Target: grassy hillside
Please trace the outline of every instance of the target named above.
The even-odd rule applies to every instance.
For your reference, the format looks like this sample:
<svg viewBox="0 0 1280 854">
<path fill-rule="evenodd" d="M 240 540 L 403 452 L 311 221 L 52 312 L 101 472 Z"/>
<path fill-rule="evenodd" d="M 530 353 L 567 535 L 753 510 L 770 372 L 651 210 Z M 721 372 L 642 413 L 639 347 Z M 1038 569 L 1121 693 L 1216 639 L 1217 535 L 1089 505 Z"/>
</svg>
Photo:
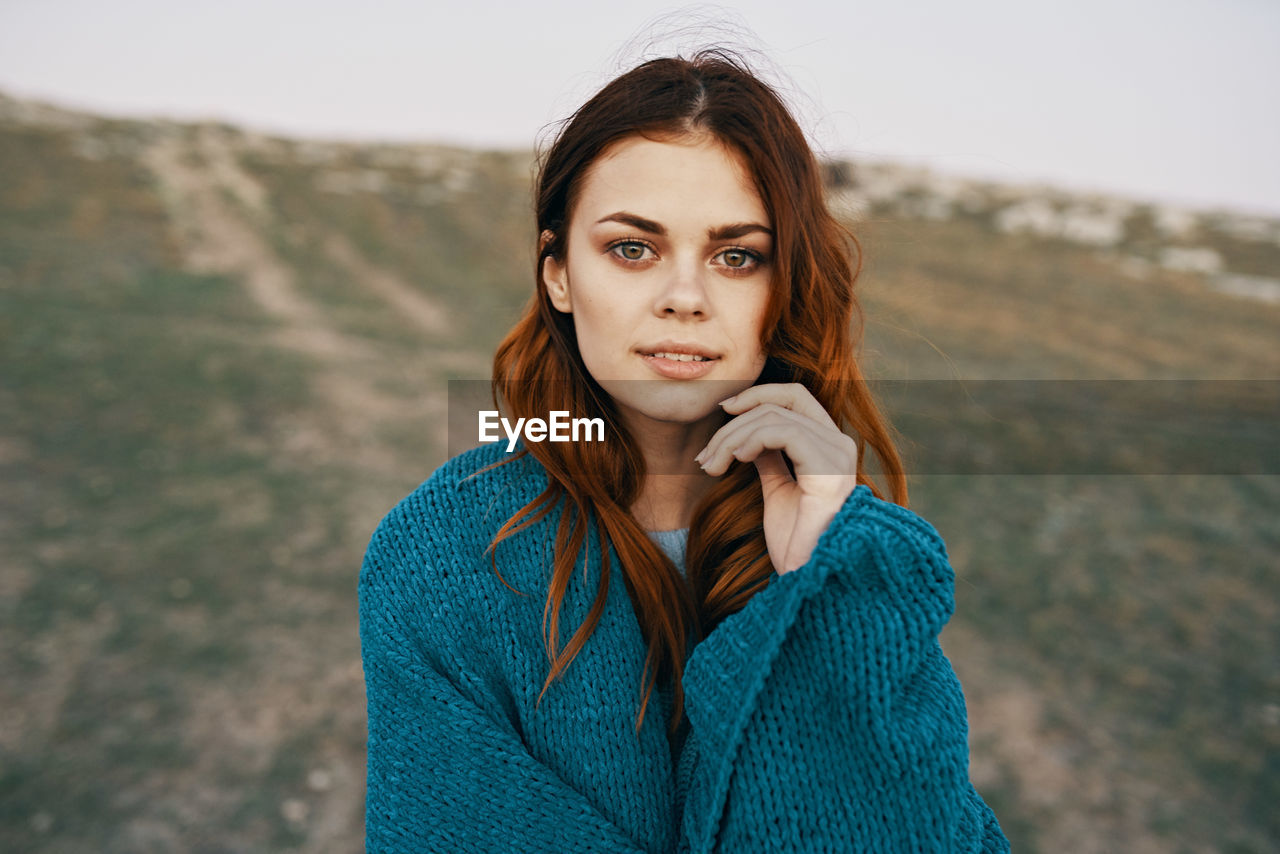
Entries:
<svg viewBox="0 0 1280 854">
<path fill-rule="evenodd" d="M 529 295 L 533 260 L 528 154 L 457 150 L 438 146 L 354 146 L 268 138 L 227 127 L 111 121 L 0 99 L 0 548 L 0 840 L 12 851 L 357 851 L 363 838 L 364 701 L 355 618 L 355 580 L 363 550 L 378 518 L 444 460 L 447 379 L 486 377 L 493 347 Z M 1273 804 L 1280 800 L 1280 481 L 1271 457 L 1249 474 L 1163 476 L 1096 467 L 1051 474 L 913 475 L 912 506 L 942 532 L 959 575 L 957 616 L 943 637 L 969 699 L 974 778 L 1020 851 L 1270 851 L 1280 840 Z M 870 193 L 880 170 L 858 164 L 833 171 L 833 190 L 864 244 L 865 363 L 881 379 L 1277 379 L 1280 303 L 1222 292 L 1228 273 L 1260 286 L 1280 275 L 1280 226 L 1213 212 L 1181 218 L 1139 203 L 1111 208 L 1119 239 L 1080 239 L 1081 198 L 978 184 L 950 196 L 924 179 Z M 890 413 L 911 436 L 963 440 L 967 422 L 926 409 Z M 1147 447 L 1157 445 L 1158 422 L 1128 436 L 1131 471 L 1159 470 Z M 1067 224 L 1021 229 L 1007 212 L 1039 198 Z M 1264 455 L 1275 402 L 1231 427 Z M 1035 458 L 1038 436 L 1013 433 L 1005 450 Z"/>
</svg>

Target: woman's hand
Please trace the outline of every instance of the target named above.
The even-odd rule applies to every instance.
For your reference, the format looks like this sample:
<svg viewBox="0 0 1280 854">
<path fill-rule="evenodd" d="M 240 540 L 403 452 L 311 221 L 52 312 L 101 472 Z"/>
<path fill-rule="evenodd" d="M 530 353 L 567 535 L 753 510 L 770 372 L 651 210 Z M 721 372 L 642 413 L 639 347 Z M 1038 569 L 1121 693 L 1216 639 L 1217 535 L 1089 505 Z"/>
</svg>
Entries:
<svg viewBox="0 0 1280 854">
<path fill-rule="evenodd" d="M 732 459 L 754 462 L 761 479 L 764 503 L 764 529 L 770 559 L 780 575 L 805 565 L 820 537 L 856 486 L 857 446 L 854 439 L 840 431 L 834 421 L 804 385 L 775 383 L 753 386 L 721 403 L 727 413 L 739 413 L 716 432 L 696 459 L 707 473 L 717 477 L 727 471 Z M 785 452 L 796 470 L 793 478 L 781 452 Z"/>
</svg>

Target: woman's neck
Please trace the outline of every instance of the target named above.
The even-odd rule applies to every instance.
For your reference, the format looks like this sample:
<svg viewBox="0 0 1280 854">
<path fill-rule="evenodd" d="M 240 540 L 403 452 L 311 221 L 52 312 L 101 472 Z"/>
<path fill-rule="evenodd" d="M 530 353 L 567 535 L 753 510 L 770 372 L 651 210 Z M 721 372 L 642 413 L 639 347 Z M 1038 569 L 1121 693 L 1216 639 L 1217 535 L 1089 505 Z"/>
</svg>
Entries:
<svg viewBox="0 0 1280 854">
<path fill-rule="evenodd" d="M 642 528 L 647 531 L 664 531 L 689 527 L 694 510 L 716 481 L 706 474 L 700 473 L 695 475 L 673 475 L 655 474 L 647 477 L 639 498 L 630 510 Z"/>
<path fill-rule="evenodd" d="M 630 509 L 642 528 L 648 531 L 662 531 L 689 527 L 694 510 L 714 484 L 716 479 L 704 473 L 694 458 L 704 448 L 719 426 L 715 420 L 708 420 L 691 424 L 652 421 L 643 425 L 633 425 L 631 431 L 645 459 L 647 473 L 638 498 Z"/>
</svg>

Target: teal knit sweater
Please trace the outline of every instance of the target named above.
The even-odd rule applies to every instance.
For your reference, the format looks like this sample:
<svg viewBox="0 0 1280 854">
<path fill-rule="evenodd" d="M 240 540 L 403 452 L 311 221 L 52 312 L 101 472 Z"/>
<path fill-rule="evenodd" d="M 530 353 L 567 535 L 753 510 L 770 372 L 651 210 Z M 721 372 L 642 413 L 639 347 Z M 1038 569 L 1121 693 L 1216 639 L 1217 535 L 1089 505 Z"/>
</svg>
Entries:
<svg viewBox="0 0 1280 854">
<path fill-rule="evenodd" d="M 858 485 L 818 542 L 808 564 L 771 582 L 694 648 L 682 677 L 688 719 L 673 739 L 665 733 L 673 703 L 670 686 L 656 686 L 639 733 L 635 731 L 646 648 L 613 551 L 606 608 L 592 636 L 535 707 L 550 667 L 541 634 L 556 527 L 552 516 L 497 546 L 497 574 L 484 552 L 498 528 L 547 486 L 547 474 L 532 456 L 468 478 L 506 453 L 501 445 L 485 445 L 452 458 L 388 514 L 373 533 L 359 578 L 359 616 L 368 704 L 367 852 L 953 852 L 1008 851 L 1008 842 L 968 778 L 967 721 L 960 685 L 937 640 L 953 608 L 953 576 L 943 542 L 927 521 Z M 599 584 L 600 542 L 594 529 L 563 599 L 560 648 L 586 617 Z"/>
</svg>

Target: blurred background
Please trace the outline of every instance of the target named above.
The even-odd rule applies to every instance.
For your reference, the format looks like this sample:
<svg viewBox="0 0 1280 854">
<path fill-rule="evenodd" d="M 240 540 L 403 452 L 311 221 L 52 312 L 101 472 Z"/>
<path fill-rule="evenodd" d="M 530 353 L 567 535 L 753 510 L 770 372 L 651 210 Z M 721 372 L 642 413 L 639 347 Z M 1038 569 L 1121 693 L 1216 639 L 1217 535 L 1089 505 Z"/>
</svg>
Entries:
<svg viewBox="0 0 1280 854">
<path fill-rule="evenodd" d="M 448 380 L 487 378 L 493 349 L 532 291 L 531 153 L 599 85 L 644 58 L 723 39 L 776 78 L 824 158 L 831 206 L 863 242 L 864 370 L 878 380 L 1276 380 L 1280 375 L 1280 52 L 1280 6 L 1256 1 L 761 4 L 607 9 L 597 3 L 479 4 L 232 2 L 210 5 L 7 1 L 0 10 L 0 850 L 42 852 L 356 852 L 362 848 L 365 716 L 354 590 L 363 550 L 378 519 L 445 459 Z M 1154 417 L 1123 438 L 1125 467 L 986 474 L 912 473 L 911 506 L 941 531 L 958 574 L 956 615 L 943 636 L 969 702 L 973 778 L 1019 852 L 1265 852 L 1280 846 L 1280 485 L 1274 453 L 1236 474 L 1180 474 L 1143 454 L 1163 423 Z M 935 437 L 965 433 L 938 410 L 922 413 Z M 1274 431 L 1275 391 L 1246 428 Z M 1036 437 L 1012 431 L 1005 451 L 1035 456 Z"/>
</svg>

